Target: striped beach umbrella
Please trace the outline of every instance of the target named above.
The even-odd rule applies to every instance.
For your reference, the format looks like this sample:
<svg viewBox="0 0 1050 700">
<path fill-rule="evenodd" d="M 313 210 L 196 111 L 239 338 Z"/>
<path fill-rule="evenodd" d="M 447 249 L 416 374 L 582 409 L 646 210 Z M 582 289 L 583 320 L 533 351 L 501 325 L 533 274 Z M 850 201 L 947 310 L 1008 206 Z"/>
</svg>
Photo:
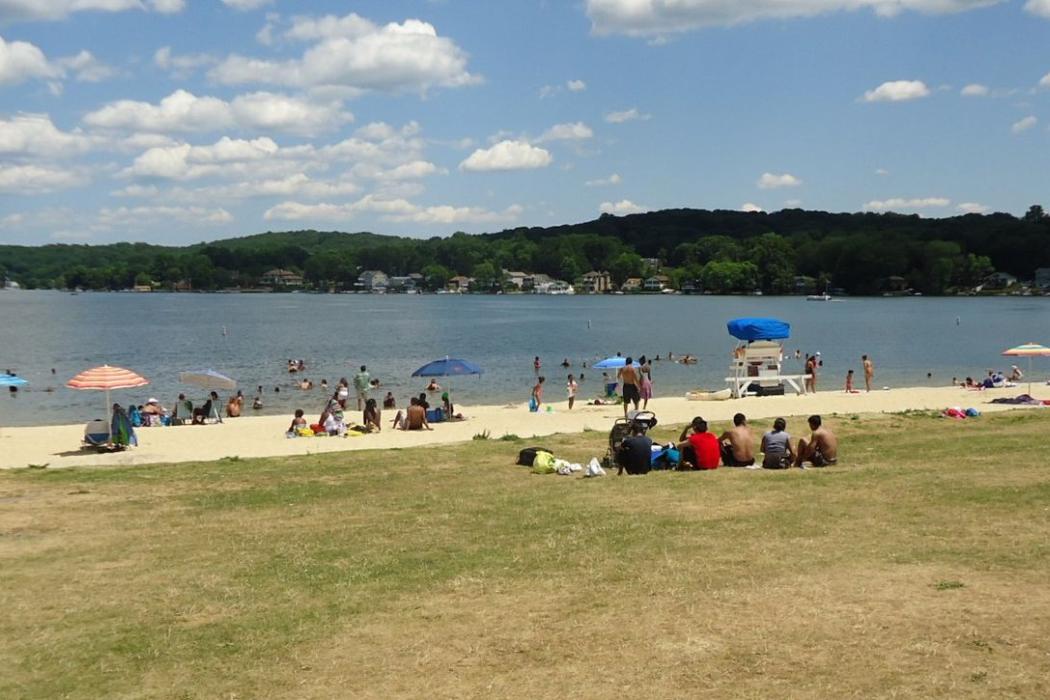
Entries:
<svg viewBox="0 0 1050 700">
<path fill-rule="evenodd" d="M 80 373 L 65 383 L 68 388 L 79 390 L 99 390 L 105 392 L 107 417 L 111 409 L 110 392 L 114 390 L 136 388 L 148 385 L 149 381 L 131 370 L 104 365 Z M 110 437 L 112 437 L 112 420 L 107 418 L 107 423 L 110 427 Z"/>
<path fill-rule="evenodd" d="M 1050 356 L 1050 348 L 1036 343 L 1028 343 L 1006 350 L 1002 354 L 1005 356 L 1024 357 L 1028 357 L 1029 381 L 1028 392 L 1031 396 L 1031 376 L 1032 366 L 1031 361 L 1033 357 L 1041 357 Z"/>
</svg>

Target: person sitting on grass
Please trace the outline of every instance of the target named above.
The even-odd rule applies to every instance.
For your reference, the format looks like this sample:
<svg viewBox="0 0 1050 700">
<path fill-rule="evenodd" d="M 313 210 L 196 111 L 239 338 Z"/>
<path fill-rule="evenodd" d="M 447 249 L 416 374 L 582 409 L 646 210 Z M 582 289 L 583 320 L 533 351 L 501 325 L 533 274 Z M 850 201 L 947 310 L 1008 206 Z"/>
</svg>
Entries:
<svg viewBox="0 0 1050 700">
<path fill-rule="evenodd" d="M 794 452 L 790 440 L 790 436 L 786 431 L 786 420 L 779 417 L 773 422 L 773 429 L 763 435 L 761 443 L 761 450 L 764 455 L 762 466 L 765 469 L 785 469 L 790 467 L 794 460 Z"/>
<path fill-rule="evenodd" d="M 733 427 L 722 433 L 719 439 L 722 464 L 728 467 L 745 467 L 754 465 L 753 438 L 744 413 L 736 413 L 733 419 Z"/>
<path fill-rule="evenodd" d="M 811 436 L 809 440 L 800 438 L 795 458 L 795 466 L 804 468 L 804 463 L 808 461 L 815 467 L 831 466 L 837 464 L 837 450 L 838 442 L 836 437 L 830 430 L 822 425 L 822 418 L 818 415 L 811 415 L 808 420 L 811 431 Z"/>
<path fill-rule="evenodd" d="M 681 456 L 680 469 L 687 470 L 691 469 L 702 470 L 717 469 L 721 455 L 719 442 L 715 435 L 709 432 L 707 423 L 702 417 L 696 416 L 680 436 L 678 446 Z"/>
<path fill-rule="evenodd" d="M 623 439 L 615 456 L 615 460 L 618 466 L 618 475 L 622 475 L 625 470 L 630 475 L 646 474 L 651 470 L 652 440 L 645 435 L 645 429 L 636 423 L 631 426 L 629 436 Z"/>
</svg>

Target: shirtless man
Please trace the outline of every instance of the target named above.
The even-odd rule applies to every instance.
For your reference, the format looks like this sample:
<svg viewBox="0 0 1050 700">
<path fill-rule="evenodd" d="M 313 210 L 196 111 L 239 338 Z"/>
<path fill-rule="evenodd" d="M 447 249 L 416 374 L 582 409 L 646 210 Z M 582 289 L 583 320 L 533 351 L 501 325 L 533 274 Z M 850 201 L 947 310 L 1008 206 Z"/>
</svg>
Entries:
<svg viewBox="0 0 1050 700">
<path fill-rule="evenodd" d="M 638 372 L 633 365 L 633 358 L 627 356 L 625 365 L 617 371 L 617 377 L 622 384 L 622 393 L 624 416 L 626 419 L 628 410 L 628 403 L 633 401 L 634 409 L 638 410 L 641 396 L 640 387 L 640 382 Z"/>
<path fill-rule="evenodd" d="M 418 398 L 412 398 L 411 403 L 409 407 L 403 424 L 405 430 L 432 430 L 427 421 L 426 416 L 426 410 L 419 402 Z"/>
<path fill-rule="evenodd" d="M 862 355 L 863 371 L 864 371 L 866 391 L 871 392 L 871 383 L 873 378 L 874 372 L 873 362 L 871 360 L 867 355 Z"/>
<path fill-rule="evenodd" d="M 820 415 L 813 415 L 807 420 L 812 432 L 810 440 L 800 439 L 798 445 L 794 466 L 803 468 L 804 462 L 809 461 L 816 467 L 823 467 L 837 464 L 837 448 L 838 444 L 837 437 L 827 428 L 822 426 L 822 421 Z"/>
<path fill-rule="evenodd" d="M 733 467 L 753 466 L 754 462 L 753 437 L 744 414 L 736 413 L 733 419 L 734 426 L 722 433 L 719 439 L 722 463 L 726 466 Z"/>
</svg>

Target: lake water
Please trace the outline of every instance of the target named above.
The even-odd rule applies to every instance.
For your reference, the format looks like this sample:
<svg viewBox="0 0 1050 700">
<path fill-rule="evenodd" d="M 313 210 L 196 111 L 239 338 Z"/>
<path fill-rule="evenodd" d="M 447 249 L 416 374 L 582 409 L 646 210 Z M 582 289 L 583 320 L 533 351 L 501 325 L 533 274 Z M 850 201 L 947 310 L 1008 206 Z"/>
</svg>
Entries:
<svg viewBox="0 0 1050 700">
<path fill-rule="evenodd" d="M 602 373 L 580 366 L 619 352 L 632 355 L 694 354 L 700 363 L 688 367 L 663 361 L 654 365 L 655 396 L 678 395 L 696 387 L 723 388 L 734 340 L 726 332 L 726 321 L 741 316 L 773 316 L 792 323 L 792 338 L 785 343 L 787 351 L 821 352 L 824 363 L 819 389 L 841 389 L 847 368 L 860 372 L 860 355 L 869 354 L 875 362 L 877 386 L 946 385 L 955 377 L 984 375 L 987 368 L 1008 368 L 1011 363 L 1000 351 L 1028 341 L 1050 344 L 1050 298 L 849 298 L 840 302 L 816 303 L 793 297 L 644 296 L 306 295 L 68 293 L 0 290 L 0 369 L 10 368 L 31 382 L 30 390 L 0 401 L 0 426 L 82 422 L 102 414 L 104 399 L 101 393 L 64 389 L 65 381 L 82 370 L 105 363 L 130 368 L 152 381 L 150 387 L 113 393 L 113 401 L 143 403 L 152 395 L 170 407 L 180 390 L 199 400 L 201 391 L 178 384 L 178 372 L 211 367 L 238 380 L 248 399 L 263 385 L 266 414 L 287 413 L 300 406 L 310 414 L 319 413 L 324 401 L 320 391 L 300 392 L 286 369 L 287 358 L 304 358 L 308 369 L 302 376 L 332 384 L 364 363 L 402 405 L 426 383 L 409 375 L 427 361 L 449 355 L 474 361 L 486 370 L 482 377 L 457 378 L 453 385 L 456 400 L 466 403 L 526 402 L 534 379 L 533 356 L 541 356 L 549 399 L 563 400 L 566 371 L 558 365 L 568 357 L 572 372 L 585 374 L 581 398 L 599 393 Z M 1036 359 L 1036 376 L 1050 375 L 1050 361 Z"/>
</svg>

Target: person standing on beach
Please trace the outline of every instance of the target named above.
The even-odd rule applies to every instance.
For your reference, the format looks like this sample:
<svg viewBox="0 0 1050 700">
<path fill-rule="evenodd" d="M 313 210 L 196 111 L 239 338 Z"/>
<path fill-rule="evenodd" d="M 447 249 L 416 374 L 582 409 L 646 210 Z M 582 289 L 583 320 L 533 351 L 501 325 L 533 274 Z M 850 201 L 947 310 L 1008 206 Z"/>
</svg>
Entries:
<svg viewBox="0 0 1050 700">
<path fill-rule="evenodd" d="M 578 384 L 573 374 L 569 374 L 567 378 L 567 385 L 566 385 L 568 396 L 568 407 L 570 411 L 573 407 L 578 388 Z"/>
<path fill-rule="evenodd" d="M 648 402 L 653 397 L 653 387 L 651 374 L 652 370 L 651 362 L 644 355 L 639 359 L 640 367 L 640 394 L 642 401 L 642 410 L 647 410 Z"/>
<path fill-rule="evenodd" d="M 812 393 L 816 393 L 817 369 L 817 360 L 816 356 L 807 356 L 804 373 L 805 375 L 805 385 L 808 392 Z"/>
<path fill-rule="evenodd" d="M 629 402 L 633 403 L 635 411 L 639 409 L 640 396 L 639 375 L 633 364 L 633 357 L 627 357 L 624 366 L 618 370 L 617 377 L 622 383 L 622 397 L 625 419 L 627 416 Z"/>
<path fill-rule="evenodd" d="M 874 374 L 874 367 L 872 362 L 868 355 L 864 354 L 862 358 L 863 369 L 865 378 L 866 391 L 871 392 L 871 386 Z"/>
<path fill-rule="evenodd" d="M 530 404 L 530 410 L 533 412 L 538 412 L 542 403 L 543 387 L 545 380 L 545 376 L 539 376 L 536 383 L 532 389 Z"/>
<path fill-rule="evenodd" d="M 535 356 L 534 359 L 534 370 L 538 373 L 541 368 L 541 364 L 539 356 Z"/>
<path fill-rule="evenodd" d="M 357 402 L 357 406 L 358 410 L 363 410 L 365 404 L 368 398 L 368 394 L 371 387 L 370 382 L 370 377 L 365 365 L 361 365 L 359 373 L 354 376 L 353 381 L 355 387 Z"/>
</svg>

